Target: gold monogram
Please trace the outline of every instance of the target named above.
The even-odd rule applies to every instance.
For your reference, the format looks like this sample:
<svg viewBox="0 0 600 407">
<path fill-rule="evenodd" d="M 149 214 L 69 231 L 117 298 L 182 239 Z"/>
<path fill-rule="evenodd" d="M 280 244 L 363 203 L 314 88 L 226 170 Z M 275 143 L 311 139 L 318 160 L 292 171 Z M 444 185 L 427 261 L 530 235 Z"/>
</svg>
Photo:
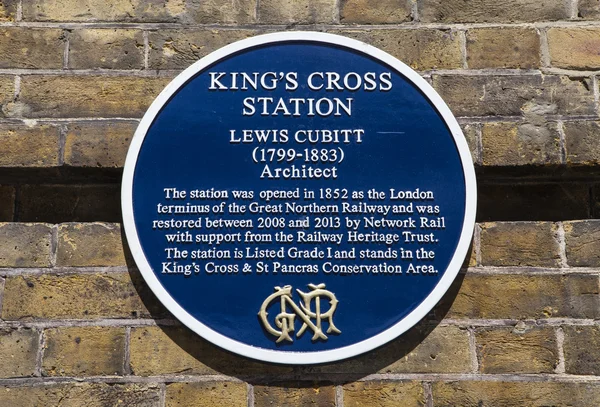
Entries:
<svg viewBox="0 0 600 407">
<path fill-rule="evenodd" d="M 339 334 L 342 332 L 333 324 L 333 315 L 337 307 L 338 301 L 333 293 L 325 289 L 325 284 L 314 285 L 309 283 L 308 287 L 313 291 L 306 293 L 296 290 L 302 299 L 298 306 L 292 299 L 292 288 L 289 284 L 282 288 L 278 286 L 275 287 L 275 292 L 265 299 L 258 314 L 265 329 L 271 334 L 278 337 L 276 343 L 286 340 L 293 342 L 290 332 L 294 332 L 295 328 L 294 324 L 296 315 L 300 318 L 303 323 L 295 337 L 300 337 L 309 327 L 313 332 L 312 341 L 319 339 L 326 340 L 329 338 L 322 332 L 322 322 L 327 321 L 329 326 L 326 332 Z M 280 311 L 275 318 L 275 326 L 281 330 L 275 329 L 269 322 L 267 318 L 268 314 L 266 311 L 271 302 L 279 298 L 280 300 Z M 321 297 L 329 298 L 329 309 L 325 312 L 321 312 Z M 315 303 L 315 309 L 313 312 L 311 305 L 313 298 Z M 288 312 L 288 305 L 293 312 L 293 313 Z"/>
</svg>

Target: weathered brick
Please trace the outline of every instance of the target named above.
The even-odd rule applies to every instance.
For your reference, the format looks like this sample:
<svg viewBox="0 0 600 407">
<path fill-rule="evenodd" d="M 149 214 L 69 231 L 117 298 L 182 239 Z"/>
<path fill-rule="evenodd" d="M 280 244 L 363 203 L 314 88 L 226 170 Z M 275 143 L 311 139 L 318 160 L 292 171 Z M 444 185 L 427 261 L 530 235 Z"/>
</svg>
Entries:
<svg viewBox="0 0 600 407">
<path fill-rule="evenodd" d="M 535 29 L 509 28 L 480 28 L 468 30 L 466 35 L 467 57 L 467 62 L 469 67 L 474 69 L 489 68 L 516 68 L 527 69 L 539 67 L 540 61 L 540 39 Z"/>
<path fill-rule="evenodd" d="M 125 272 L 114 272 L 110 273 L 102 273 L 70 275 L 15 276 L 6 278 L 2 314 L 2 318 L 7 320 L 26 319 L 83 319 L 149 317 L 150 313 L 157 314 L 161 308 L 152 303 L 148 304 L 153 310 L 148 310 L 136 290 L 137 286 L 143 299 L 149 296 L 149 289 L 144 286 L 133 284 L 129 274 Z"/>
<path fill-rule="evenodd" d="M 38 351 L 39 333 L 30 329 L 14 329 L 4 328 L 0 330 L 0 378 L 31 376 L 35 374 L 37 351 Z"/>
<path fill-rule="evenodd" d="M 255 14 L 257 0 L 238 0 L 234 1 L 216 0 L 191 0 L 187 9 L 190 20 L 197 23 L 206 24 L 222 23 L 229 24 L 244 24 L 256 22 L 256 12 Z"/>
<path fill-rule="evenodd" d="M 125 29 L 84 29 L 73 31 L 69 38 L 69 67 L 73 69 L 93 69 L 97 68 L 116 69 L 140 69 L 144 67 L 144 41 L 142 31 Z"/>
<path fill-rule="evenodd" d="M 155 407 L 160 405 L 160 390 L 157 385 L 86 383 L 69 383 L 64 384 L 18 387 L 0 387 L 0 405 L 14 407 L 50 406 L 71 407 L 96 407 L 119 406 L 146 407 Z"/>
<path fill-rule="evenodd" d="M 380 371 L 382 373 L 466 373 L 470 372 L 471 366 L 468 335 L 467 331 L 451 326 L 438 327 L 423 337 L 423 329 L 413 329 L 407 333 L 403 334 L 399 340 L 394 341 L 384 348 L 376 350 L 371 357 L 383 361 L 384 355 L 395 354 L 404 356 Z"/>
<path fill-rule="evenodd" d="M 85 76 L 47 76 L 29 75 L 22 78 L 20 95 L 17 103 L 20 108 L 15 111 L 4 112 L 9 116 L 21 114 L 27 117 L 141 117 L 154 99 L 169 82 L 169 78 Z"/>
<path fill-rule="evenodd" d="M 267 24 L 290 24 L 294 23 L 299 24 L 330 23 L 335 23 L 337 13 L 336 0 L 260 0 L 258 7 L 258 18 L 260 23 Z"/>
<path fill-rule="evenodd" d="M 559 68 L 576 69 L 596 69 L 600 68 L 600 56 L 598 52 L 600 45 L 600 28 L 589 27 L 591 28 L 552 28 L 547 31 L 548 43 L 551 65 Z"/>
<path fill-rule="evenodd" d="M 229 375 L 242 374 L 268 375 L 272 377 L 277 377 L 283 374 L 289 374 L 293 368 L 289 366 L 267 364 L 245 358 L 240 358 L 229 353 L 199 337 L 197 334 L 182 326 L 161 326 L 159 327 L 140 327 L 131 329 L 130 350 L 130 365 L 133 374 L 140 376 L 148 376 L 160 374 L 210 374 L 225 373 Z"/>
<path fill-rule="evenodd" d="M 527 22 L 550 21 L 570 18 L 569 3 L 562 0 L 548 0 L 541 4 L 536 0 L 433 0 L 417 0 L 420 22 L 445 22 L 450 23 L 473 22 L 477 23 L 490 22 Z"/>
<path fill-rule="evenodd" d="M 563 346 L 565 358 L 565 370 L 567 374 L 586 375 L 598 375 L 600 372 L 600 328 L 597 326 L 563 326 L 564 336 L 564 342 Z"/>
<path fill-rule="evenodd" d="M 14 21 L 16 16 L 19 2 L 18 0 L 2 0 L 0 3 L 0 21 Z"/>
<path fill-rule="evenodd" d="M 459 406 L 464 407 L 528 407 L 583 407 L 600 405 L 600 385 L 596 383 L 525 382 L 472 381 L 458 381 L 454 382 L 436 382 L 432 384 L 434 407 L 443 407 Z"/>
<path fill-rule="evenodd" d="M 480 159 L 479 160 L 480 154 L 478 145 L 479 131 L 479 124 L 461 124 L 461 127 L 469 148 L 474 165 L 475 164 L 481 164 Z"/>
<path fill-rule="evenodd" d="M 564 130 L 566 142 L 566 158 L 568 164 L 577 165 L 596 165 L 600 163 L 600 122 L 596 121 L 579 121 L 573 122 L 569 121 L 564 123 Z"/>
<path fill-rule="evenodd" d="M 186 328 L 178 326 L 166 326 L 162 327 L 140 327 L 131 329 L 130 352 L 130 360 L 132 373 L 138 376 L 147 376 L 161 374 L 172 374 L 184 372 L 188 374 L 216 374 L 216 372 L 197 359 L 195 355 L 207 356 L 210 352 L 205 352 L 208 348 L 205 341 L 200 339 Z"/>
<path fill-rule="evenodd" d="M 149 39 L 150 52 L 149 57 L 149 67 L 153 69 L 182 69 L 187 67 L 209 53 L 231 43 L 257 34 L 257 31 L 249 30 L 162 30 L 154 32 L 149 32 Z"/>
<path fill-rule="evenodd" d="M 555 236 L 557 232 L 557 226 L 549 222 L 506 222 L 502 223 L 481 223 L 482 230 L 481 235 L 481 252 L 482 266 L 527 266 L 560 267 L 560 249 L 558 241 Z"/>
<path fill-rule="evenodd" d="M 14 187 L 9 185 L 0 185 L 0 222 L 9 222 L 13 221 L 14 217 L 15 200 L 16 192 Z"/>
<path fill-rule="evenodd" d="M 37 0 L 23 1 L 23 20 L 28 21 L 59 21 L 92 22 L 96 21 L 139 22 L 177 22 L 183 18 L 186 10 L 184 1 L 178 0 L 153 1 L 135 0 L 118 0 L 107 2 L 103 0 L 65 0 L 59 1 Z"/>
<path fill-rule="evenodd" d="M 410 1 L 404 0 L 385 0 L 374 3 L 367 0 L 342 0 L 340 6 L 340 19 L 342 23 L 373 24 L 399 23 L 411 20 L 412 6 Z"/>
<path fill-rule="evenodd" d="M 59 225 L 58 235 L 57 258 L 55 263 L 59 266 L 116 266 L 125 265 L 126 262 L 121 234 L 121 229 L 118 224 L 102 223 L 67 223 Z"/>
<path fill-rule="evenodd" d="M 425 398 L 422 384 L 419 382 L 402 382 L 380 381 L 373 381 L 369 382 L 357 382 L 345 385 L 343 388 L 344 407 L 361 407 L 365 406 L 390 407 L 402 406 L 403 407 L 425 407 Z"/>
<path fill-rule="evenodd" d="M 346 29 L 342 30 L 331 30 L 330 32 L 350 37 L 375 46 L 391 54 L 416 70 L 462 68 L 462 58 L 459 38 L 456 32 L 449 30 L 423 29 L 417 30 L 408 29 L 404 30 L 355 30 Z"/>
<path fill-rule="evenodd" d="M 597 276 L 585 275 L 471 275 L 467 274 L 447 315 L 448 318 L 480 318 L 517 319 L 559 317 L 586 318 L 598 318 L 600 301 L 598 297 L 599 291 L 597 281 Z"/>
<path fill-rule="evenodd" d="M 0 267 L 49 267 L 51 264 L 51 226 L 46 224 L 12 223 L 0 223 L 0 235 L 2 238 L 0 241 Z"/>
<path fill-rule="evenodd" d="M 25 125 L 5 124 L 0 124 L 0 149 L 3 153 L 0 156 L 0 167 L 47 167 L 58 166 L 59 162 L 59 128 L 49 125 L 38 125 L 30 127 Z"/>
<path fill-rule="evenodd" d="M 591 213 L 590 200 L 590 186 L 582 183 L 568 182 L 564 183 L 547 183 L 516 185 L 479 184 L 477 204 L 478 208 L 478 221 L 484 222 L 493 220 L 502 221 L 537 221 L 542 220 L 551 221 L 565 219 L 582 219 L 589 218 Z"/>
<path fill-rule="evenodd" d="M 106 375 L 124 375 L 125 333 L 125 328 L 113 327 L 64 327 L 62 328 L 47 329 L 44 334 L 46 339 L 44 357 L 42 367 L 44 376 L 83 376 Z"/>
<path fill-rule="evenodd" d="M 600 2 L 597 0 L 578 0 L 578 16 L 586 20 L 595 19 L 600 18 Z"/>
<path fill-rule="evenodd" d="M 166 392 L 166 407 L 212 407 L 216 406 L 239 407 L 245 407 L 248 405 L 247 400 L 247 386 L 245 383 L 223 382 L 203 382 L 199 383 L 174 383 L 167 385 Z"/>
<path fill-rule="evenodd" d="M 509 166 L 561 164 L 560 137 L 557 123 L 544 123 L 540 125 L 526 123 L 496 122 L 494 123 L 485 123 L 482 128 L 482 161 L 484 166 Z"/>
<path fill-rule="evenodd" d="M 118 185 L 72 185 L 20 185 L 18 196 L 17 219 L 23 222 L 31 222 L 44 221 L 54 223 L 59 223 L 68 221 L 85 222 L 99 220 L 111 222 L 121 221 L 120 204 L 120 189 Z"/>
<path fill-rule="evenodd" d="M 515 116 L 526 114 L 554 114 L 577 115 L 595 114 L 592 87 L 588 78 L 543 75 L 509 76 L 483 76 L 433 75 L 433 85 L 457 116 L 492 116 L 496 115 Z"/>
<path fill-rule="evenodd" d="M 17 27 L 6 27 L 0 29 L 0 68 L 19 68 L 42 69 L 62 68 L 63 64 L 63 57 L 64 41 L 61 29 L 44 29 Z"/>
<path fill-rule="evenodd" d="M 558 349 L 554 329 L 549 327 L 534 327 L 520 324 L 513 328 L 483 328 L 475 330 L 480 371 L 484 373 L 553 373 L 554 369 L 558 362 Z"/>
<path fill-rule="evenodd" d="M 67 131 L 64 152 L 64 162 L 68 165 L 78 167 L 89 167 L 122 168 L 124 165 L 126 155 L 132 138 L 138 123 L 136 122 L 87 122 L 70 124 Z"/>
<path fill-rule="evenodd" d="M 573 221 L 565 222 L 564 225 L 566 247 L 567 265 L 574 267 L 596 267 L 600 266 L 600 221 L 596 220 L 588 220 L 586 221 Z"/>
<path fill-rule="evenodd" d="M 268 386 L 258 385 L 254 387 L 254 398 L 256 407 L 278 406 L 291 405 L 299 407 L 317 406 L 322 407 L 335 407 L 335 390 L 333 386 L 323 384 L 323 383 L 289 382 L 291 383 L 279 383 Z"/>
</svg>

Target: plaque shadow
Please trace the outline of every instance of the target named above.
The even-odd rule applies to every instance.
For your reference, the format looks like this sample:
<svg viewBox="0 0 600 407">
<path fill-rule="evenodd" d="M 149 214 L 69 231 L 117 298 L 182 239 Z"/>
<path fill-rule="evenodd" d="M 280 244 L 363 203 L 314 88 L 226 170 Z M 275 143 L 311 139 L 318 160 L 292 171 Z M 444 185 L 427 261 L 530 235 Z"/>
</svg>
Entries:
<svg viewBox="0 0 600 407">
<path fill-rule="evenodd" d="M 136 337 L 132 332 L 131 340 L 148 341 L 141 349 L 148 349 L 149 355 L 136 355 L 142 359 L 163 361 L 155 365 L 142 361 L 143 368 L 137 368 L 135 356 L 131 355 L 131 374 L 144 376 L 167 375 L 222 375 L 231 376 L 257 386 L 265 385 L 289 388 L 305 388 L 315 386 L 340 385 L 353 382 L 372 374 L 382 374 L 441 373 L 440 365 L 452 365 L 456 355 L 448 347 L 447 333 L 431 334 L 447 314 L 456 298 L 465 277 L 471 252 L 471 248 L 462 269 L 445 295 L 429 314 L 408 331 L 391 341 L 367 353 L 339 361 L 307 366 L 283 365 L 259 361 L 235 354 L 219 347 L 204 339 L 179 322 L 160 302 L 145 283 L 131 256 L 126 256 L 128 270 L 134 286 L 149 315 L 145 315 L 156 322 L 157 327 L 144 327 L 139 329 L 154 329 L 154 333 Z"/>
</svg>

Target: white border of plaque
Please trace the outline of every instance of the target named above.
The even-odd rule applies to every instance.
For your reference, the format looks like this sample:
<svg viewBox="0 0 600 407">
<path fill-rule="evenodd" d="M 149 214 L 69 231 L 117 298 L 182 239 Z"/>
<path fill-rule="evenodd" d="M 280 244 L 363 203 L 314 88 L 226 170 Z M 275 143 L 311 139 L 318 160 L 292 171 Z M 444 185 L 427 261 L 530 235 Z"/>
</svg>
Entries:
<svg viewBox="0 0 600 407">
<path fill-rule="evenodd" d="M 410 329 L 431 311 L 447 291 L 457 276 L 468 252 L 475 224 L 476 206 L 476 179 L 470 151 L 459 124 L 446 104 L 433 88 L 415 71 L 389 54 L 363 42 L 332 34 L 313 32 L 283 32 L 262 35 L 236 42 L 211 53 L 186 69 L 173 80 L 159 95 L 151 105 L 141 121 L 132 140 L 125 163 L 122 187 L 122 207 L 124 227 L 128 243 L 136 263 L 146 282 L 164 306 L 178 319 L 193 331 L 209 341 L 232 352 L 258 360 L 286 364 L 315 364 L 341 360 L 367 352 L 388 342 Z M 464 173 L 466 191 L 464 223 L 456 250 L 444 274 L 433 290 L 413 311 L 400 321 L 386 330 L 363 341 L 339 349 L 311 352 L 297 352 L 259 348 L 236 341 L 213 330 L 199 321 L 191 315 L 174 300 L 159 282 L 145 256 L 140 243 L 134 220 L 133 201 L 133 177 L 139 152 L 147 132 L 161 109 L 180 88 L 195 75 L 209 66 L 242 50 L 266 44 L 286 43 L 292 41 L 301 41 L 330 44 L 359 51 L 376 59 L 392 67 L 416 86 L 431 102 L 439 112 L 452 134 L 461 160 Z"/>
</svg>

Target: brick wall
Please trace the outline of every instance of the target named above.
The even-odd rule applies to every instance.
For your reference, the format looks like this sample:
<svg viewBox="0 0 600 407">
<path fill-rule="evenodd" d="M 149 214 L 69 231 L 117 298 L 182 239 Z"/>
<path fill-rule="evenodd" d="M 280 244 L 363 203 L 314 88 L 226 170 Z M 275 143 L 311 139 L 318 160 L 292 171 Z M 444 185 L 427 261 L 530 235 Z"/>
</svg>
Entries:
<svg viewBox="0 0 600 407">
<path fill-rule="evenodd" d="M 600 149 L 599 85 L 600 3 L 594 0 L 205 0 L 1 0 L 0 7 L 0 222 L 0 315 L 0 406 L 287 406 L 539 406 L 600 406 L 600 220 Z M 453 287 L 428 318 L 400 338 L 370 353 L 345 362 L 309 367 L 274 366 L 234 356 L 210 344 L 179 325 L 149 292 L 129 257 L 120 229 L 119 184 L 124 158 L 135 127 L 151 101 L 172 77 L 197 59 L 226 44 L 252 35 L 290 29 L 325 31 L 363 40 L 396 56 L 420 72 L 446 100 L 461 123 L 471 147 L 479 182 L 479 210 L 471 257 Z"/>
</svg>

